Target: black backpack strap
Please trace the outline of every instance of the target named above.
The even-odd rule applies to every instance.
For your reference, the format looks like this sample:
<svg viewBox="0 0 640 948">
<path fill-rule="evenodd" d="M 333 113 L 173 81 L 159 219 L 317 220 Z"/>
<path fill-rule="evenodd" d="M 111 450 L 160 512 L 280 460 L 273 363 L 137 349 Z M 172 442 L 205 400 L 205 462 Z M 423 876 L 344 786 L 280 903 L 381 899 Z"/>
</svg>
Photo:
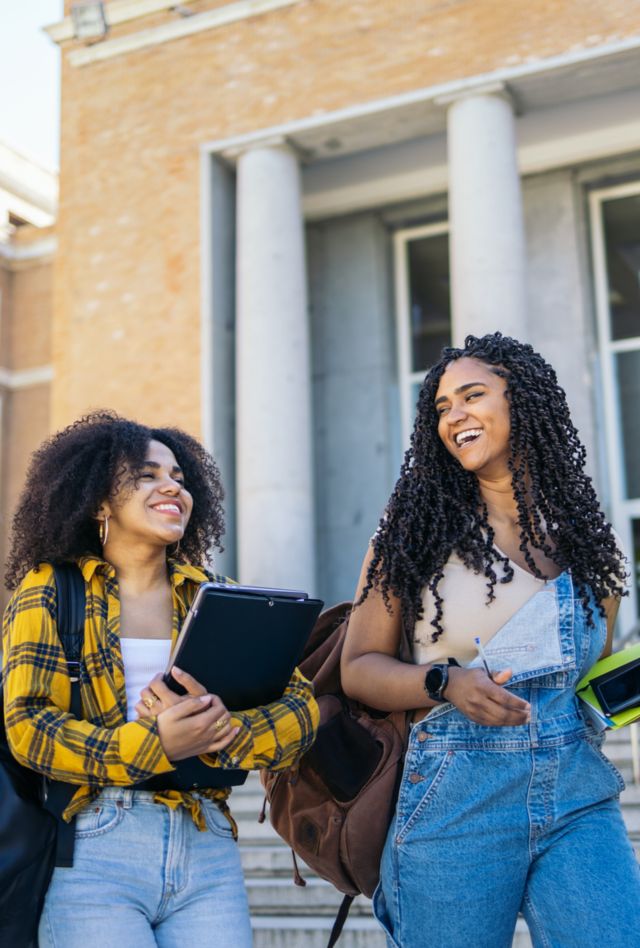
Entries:
<svg viewBox="0 0 640 948">
<path fill-rule="evenodd" d="M 343 899 L 336 917 L 327 946 L 327 948 L 333 948 L 338 940 L 345 924 L 352 904 L 355 896 L 345 895 Z"/>
<path fill-rule="evenodd" d="M 79 684 L 81 656 L 84 639 L 84 628 L 86 599 L 84 578 L 80 569 L 75 563 L 55 565 L 54 569 L 57 591 L 57 616 L 58 634 L 66 657 L 71 686 L 71 698 L 70 711 L 75 717 L 82 718 Z"/>
<path fill-rule="evenodd" d="M 84 578 L 79 567 L 74 563 L 54 565 L 57 594 L 57 617 L 58 633 L 65 655 L 67 663 L 71 689 L 70 712 L 77 718 L 82 718 L 82 708 L 80 690 L 81 657 L 84 638 L 84 627 L 86 598 Z M 75 834 L 74 821 L 66 822 L 61 818 L 63 812 L 77 790 L 77 786 L 61 781 L 51 781 L 48 786 L 46 807 L 58 820 L 55 866 L 69 867 L 73 865 L 73 854 Z"/>
</svg>

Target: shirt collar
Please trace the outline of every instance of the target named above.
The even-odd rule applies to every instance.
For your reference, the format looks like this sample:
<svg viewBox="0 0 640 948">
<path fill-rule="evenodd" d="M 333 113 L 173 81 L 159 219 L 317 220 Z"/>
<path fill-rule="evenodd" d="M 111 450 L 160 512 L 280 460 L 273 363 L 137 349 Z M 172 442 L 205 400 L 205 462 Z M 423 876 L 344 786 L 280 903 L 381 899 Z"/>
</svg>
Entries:
<svg viewBox="0 0 640 948">
<path fill-rule="evenodd" d="M 168 561 L 170 581 L 174 588 L 181 586 L 186 579 L 198 584 L 207 581 L 208 577 L 203 570 L 190 564 L 176 561 L 170 558 Z M 80 558 L 78 563 L 86 583 L 90 583 L 95 573 L 101 574 L 115 579 L 115 568 L 105 560 L 95 556 L 88 555 Z"/>
<path fill-rule="evenodd" d="M 90 583 L 95 573 L 97 572 L 115 579 L 115 570 L 113 566 L 104 560 L 98 557 L 90 555 L 79 557 L 78 563 L 85 582 Z"/>
<path fill-rule="evenodd" d="M 170 558 L 168 561 L 170 578 L 172 584 L 174 588 L 181 586 L 186 580 L 190 580 L 195 583 L 198 584 L 208 581 L 208 575 L 200 568 L 187 563 L 176 561 Z"/>
</svg>

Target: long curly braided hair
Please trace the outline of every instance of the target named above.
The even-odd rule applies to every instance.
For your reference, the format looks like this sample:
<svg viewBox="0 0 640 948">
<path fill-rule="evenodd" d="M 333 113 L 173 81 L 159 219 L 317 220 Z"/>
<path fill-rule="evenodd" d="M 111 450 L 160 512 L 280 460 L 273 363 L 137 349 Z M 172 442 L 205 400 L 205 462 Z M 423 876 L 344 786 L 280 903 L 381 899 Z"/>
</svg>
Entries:
<svg viewBox="0 0 640 948">
<path fill-rule="evenodd" d="M 222 505 L 223 490 L 218 469 L 214 461 L 197 440 L 178 428 L 152 428 L 121 417 L 111 411 L 101 410 L 87 415 L 45 441 L 32 457 L 25 484 L 13 519 L 10 551 L 6 566 L 5 585 L 14 589 L 28 571 L 43 562 L 57 563 L 74 560 L 83 555 L 103 556 L 96 518 L 101 503 L 122 488 L 134 490 L 145 460 L 148 445 L 151 440 L 159 441 L 171 450 L 183 472 L 186 486 L 193 498 L 193 511 L 180 544 L 179 558 L 197 564 L 204 564 L 213 546 L 221 549 L 220 540 L 224 530 Z"/>
<path fill-rule="evenodd" d="M 373 552 L 360 602 L 376 587 L 389 607 L 391 593 L 400 599 L 405 627 L 410 631 L 423 615 L 423 587 L 430 589 L 436 605 L 432 637 L 434 643 L 443 632 L 443 601 L 437 590 L 449 557 L 454 551 L 468 568 L 487 577 L 487 603 L 495 598 L 495 584 L 511 582 L 514 574 L 509 560 L 494 547 L 494 534 L 475 474 L 466 470 L 448 453 L 437 432 L 438 418 L 434 403 L 440 380 L 448 365 L 462 357 L 480 360 L 505 379 L 510 411 L 510 469 L 521 538 L 520 549 L 532 574 L 545 580 L 530 551 L 540 550 L 562 570 L 569 569 L 589 619 L 593 621 L 593 597 L 601 614 L 603 599 L 620 594 L 626 578 L 624 561 L 610 526 L 602 512 L 590 478 L 584 472 L 586 453 L 570 417 L 564 390 L 559 386 L 555 370 L 530 346 L 496 332 L 482 337 L 467 336 L 463 348 L 445 348 L 438 363 L 429 370 L 419 395 L 415 425 L 398 480 L 372 543 Z M 504 567 L 499 581 L 494 566 L 499 563 Z"/>
</svg>

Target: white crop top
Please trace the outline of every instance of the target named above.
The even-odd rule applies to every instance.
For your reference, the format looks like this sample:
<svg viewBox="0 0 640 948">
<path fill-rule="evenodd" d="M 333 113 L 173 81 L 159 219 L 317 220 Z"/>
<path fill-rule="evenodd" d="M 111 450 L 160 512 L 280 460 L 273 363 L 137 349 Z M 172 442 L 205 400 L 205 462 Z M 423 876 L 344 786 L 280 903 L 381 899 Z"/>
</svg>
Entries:
<svg viewBox="0 0 640 948">
<path fill-rule="evenodd" d="M 157 673 L 163 673 L 168 661 L 171 649 L 171 639 L 154 639 L 121 637 L 120 643 L 123 660 L 127 701 L 127 720 L 131 721 L 137 718 L 135 706 L 140 700 L 140 693 Z"/>
</svg>

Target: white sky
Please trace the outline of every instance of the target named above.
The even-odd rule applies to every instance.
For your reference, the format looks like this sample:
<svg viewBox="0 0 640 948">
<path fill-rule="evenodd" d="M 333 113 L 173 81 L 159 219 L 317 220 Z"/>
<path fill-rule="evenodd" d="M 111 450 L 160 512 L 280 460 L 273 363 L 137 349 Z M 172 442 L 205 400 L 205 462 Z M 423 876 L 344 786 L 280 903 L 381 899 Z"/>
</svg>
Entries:
<svg viewBox="0 0 640 948">
<path fill-rule="evenodd" d="M 59 49 L 42 31 L 42 27 L 62 20 L 63 0 L 0 0 L 0 140 L 50 169 L 58 169 L 59 139 L 59 64 L 60 56 Z"/>
</svg>

